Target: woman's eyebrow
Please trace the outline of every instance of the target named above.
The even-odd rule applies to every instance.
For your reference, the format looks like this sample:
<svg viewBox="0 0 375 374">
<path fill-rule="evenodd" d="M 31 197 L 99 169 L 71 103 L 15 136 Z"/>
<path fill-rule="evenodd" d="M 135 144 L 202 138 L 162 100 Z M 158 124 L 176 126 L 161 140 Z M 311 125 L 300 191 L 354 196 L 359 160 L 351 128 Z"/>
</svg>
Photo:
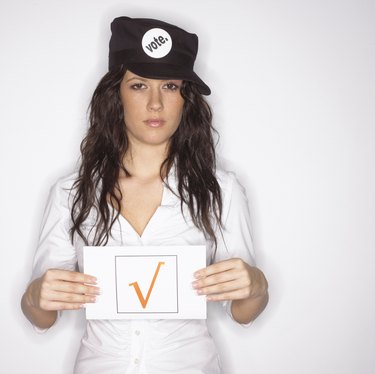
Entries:
<svg viewBox="0 0 375 374">
<path fill-rule="evenodd" d="M 126 83 L 127 83 L 133 80 L 144 81 L 142 82 L 147 82 L 147 79 L 140 77 L 132 77 L 128 79 L 127 78 Z"/>
</svg>

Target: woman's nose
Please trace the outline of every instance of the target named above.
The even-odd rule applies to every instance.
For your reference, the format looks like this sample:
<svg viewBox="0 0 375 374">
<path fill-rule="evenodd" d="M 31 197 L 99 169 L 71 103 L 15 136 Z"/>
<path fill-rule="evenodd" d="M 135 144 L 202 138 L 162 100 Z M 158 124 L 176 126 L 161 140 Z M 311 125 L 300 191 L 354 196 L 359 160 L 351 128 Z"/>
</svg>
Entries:
<svg viewBox="0 0 375 374">
<path fill-rule="evenodd" d="M 149 94 L 148 107 L 147 109 L 151 111 L 156 111 L 158 112 L 162 110 L 163 108 L 162 94 L 158 88 L 152 88 Z"/>
</svg>

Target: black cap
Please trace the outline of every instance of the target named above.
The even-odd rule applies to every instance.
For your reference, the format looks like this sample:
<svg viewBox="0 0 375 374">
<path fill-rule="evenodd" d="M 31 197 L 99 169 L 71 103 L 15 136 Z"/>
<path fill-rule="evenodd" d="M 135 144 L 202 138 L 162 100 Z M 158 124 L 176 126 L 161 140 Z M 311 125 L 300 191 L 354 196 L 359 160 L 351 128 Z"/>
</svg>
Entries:
<svg viewBox="0 0 375 374">
<path fill-rule="evenodd" d="M 152 19 L 130 18 L 126 16 L 115 18 L 111 24 L 111 28 L 112 34 L 109 46 L 109 71 L 117 66 L 122 65 L 134 73 L 145 78 L 162 79 L 180 79 L 197 83 L 199 90 L 202 94 L 208 95 L 211 93 L 210 89 L 198 76 L 193 70 L 194 64 L 198 49 L 198 38 L 196 34 L 189 33 L 178 27 L 159 20 Z"/>
</svg>

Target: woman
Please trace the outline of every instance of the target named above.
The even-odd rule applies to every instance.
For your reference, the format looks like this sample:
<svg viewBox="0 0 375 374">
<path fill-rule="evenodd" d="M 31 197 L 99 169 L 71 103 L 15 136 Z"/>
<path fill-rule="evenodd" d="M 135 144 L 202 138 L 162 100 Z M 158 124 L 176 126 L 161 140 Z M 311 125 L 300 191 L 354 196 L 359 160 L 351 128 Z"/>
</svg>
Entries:
<svg viewBox="0 0 375 374">
<path fill-rule="evenodd" d="M 82 250 L 83 245 L 207 245 L 208 267 L 196 270 L 193 287 L 210 301 L 222 301 L 233 320 L 246 325 L 262 312 L 268 301 L 267 282 L 262 272 L 254 266 L 249 227 L 249 216 L 244 192 L 232 173 L 216 170 L 210 108 L 201 94 L 210 94 L 210 89 L 193 71 L 198 44 L 197 36 L 172 25 L 156 20 L 119 17 L 112 22 L 108 73 L 103 77 L 94 93 L 90 108 L 90 128 L 81 146 L 82 160 L 79 172 L 59 181 L 52 189 L 43 222 L 39 245 L 35 258 L 32 279 L 22 299 L 23 312 L 33 325 L 45 330 L 55 323 L 59 311 L 82 308 L 86 303 L 93 303 L 100 292 L 94 276 L 83 273 Z M 129 373 L 136 372 L 156 374 L 170 372 L 191 374 L 220 372 L 220 363 L 204 320 L 89 320 L 75 367 L 75 373 Z"/>
</svg>

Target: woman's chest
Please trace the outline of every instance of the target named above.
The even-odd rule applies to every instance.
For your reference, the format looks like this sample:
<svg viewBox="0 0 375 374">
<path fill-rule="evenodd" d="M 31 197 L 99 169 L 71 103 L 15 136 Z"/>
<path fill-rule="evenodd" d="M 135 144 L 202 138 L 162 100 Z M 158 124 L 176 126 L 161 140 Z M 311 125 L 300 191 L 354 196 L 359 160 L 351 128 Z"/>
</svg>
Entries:
<svg viewBox="0 0 375 374">
<path fill-rule="evenodd" d="M 121 193 L 121 205 L 120 213 L 132 227 L 136 232 L 141 237 L 147 225 L 160 205 L 162 200 L 163 190 L 163 185 L 161 180 L 159 179 L 143 182 L 129 178 L 125 178 L 119 185 Z"/>
<path fill-rule="evenodd" d="M 107 246 L 178 246 L 201 245 L 207 245 L 206 240 L 202 232 L 194 225 L 188 212 L 182 213 L 179 204 L 174 205 L 163 205 L 158 207 L 150 219 L 141 235 L 139 235 L 132 225 L 124 217 L 120 215 L 113 225 Z M 82 261 L 82 251 L 83 243 L 79 240 L 75 245 L 77 252 L 78 263 L 81 267 Z M 86 233 L 90 232 L 89 237 L 89 242 L 91 237 L 93 238 L 95 231 L 95 224 L 89 225 L 85 228 Z M 207 261 L 210 262 L 211 255 L 210 250 L 210 246 L 207 249 Z"/>
</svg>

